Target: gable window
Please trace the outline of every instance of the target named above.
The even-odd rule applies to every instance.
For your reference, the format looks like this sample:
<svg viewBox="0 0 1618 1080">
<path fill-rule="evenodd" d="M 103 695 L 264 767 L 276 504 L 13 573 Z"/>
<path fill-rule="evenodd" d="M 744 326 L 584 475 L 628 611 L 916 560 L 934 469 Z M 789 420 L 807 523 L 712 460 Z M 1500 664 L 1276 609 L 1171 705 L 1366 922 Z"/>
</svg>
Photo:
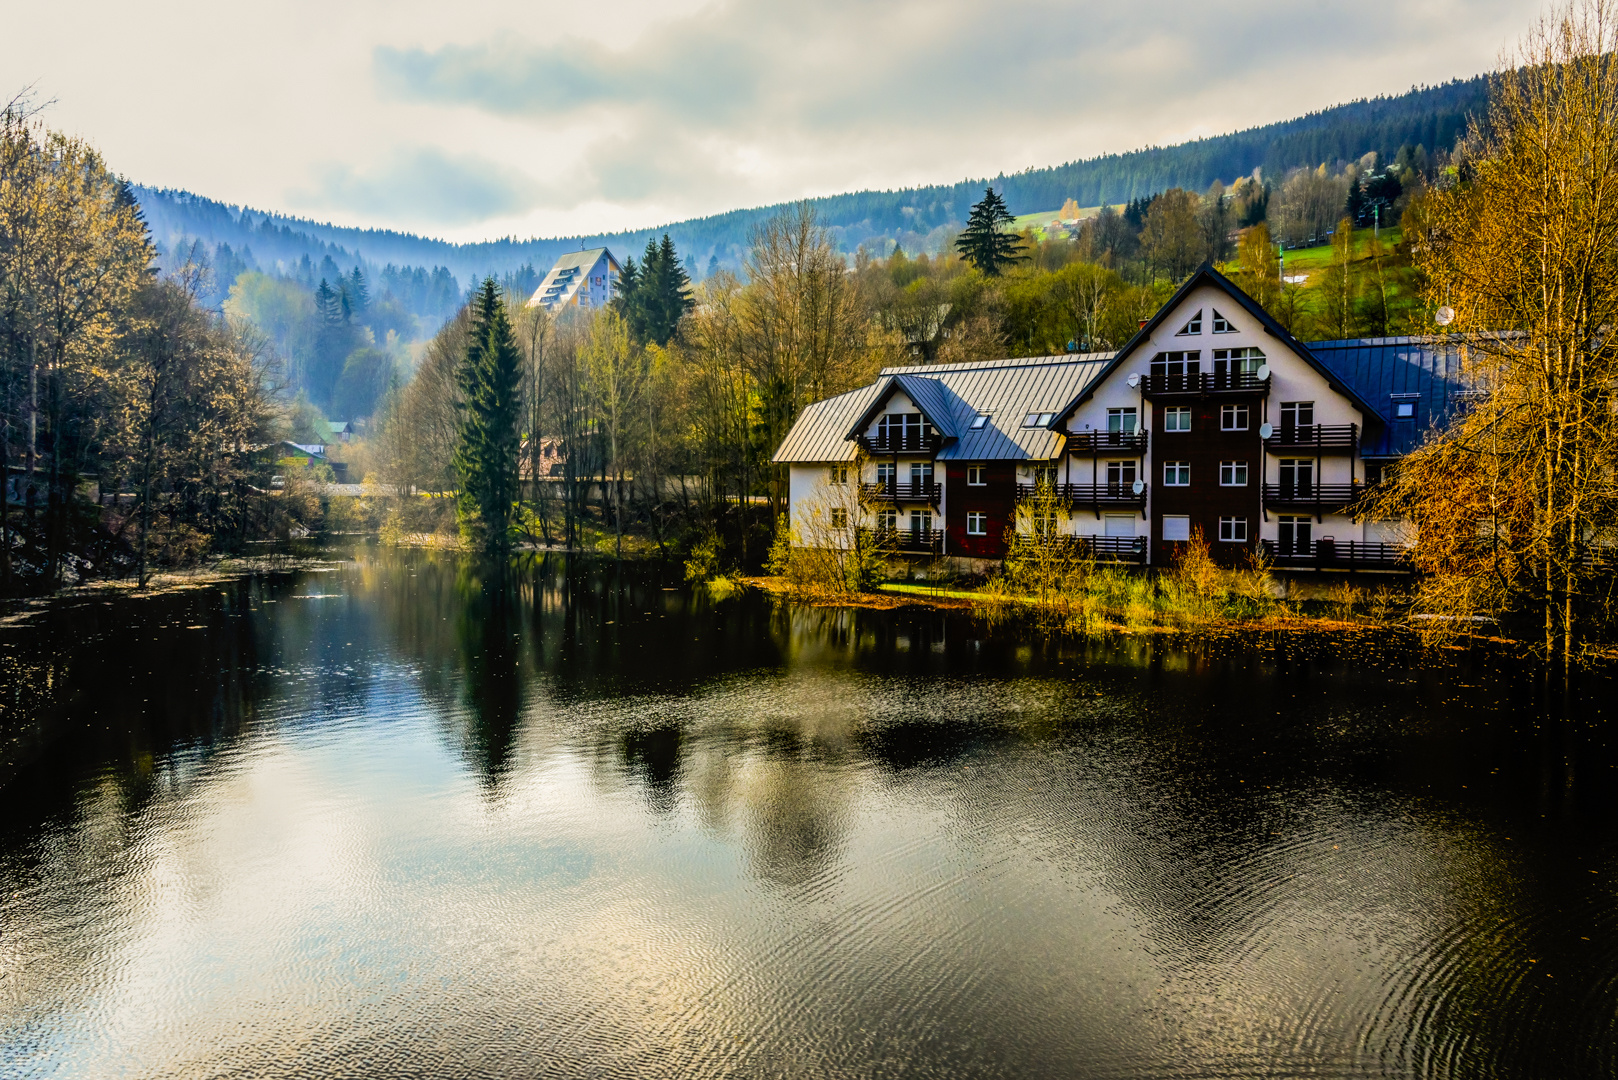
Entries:
<svg viewBox="0 0 1618 1080">
<path fill-rule="evenodd" d="M 1281 407 L 1282 429 L 1289 429 L 1312 426 L 1314 422 L 1313 413 L 1313 402 L 1282 402 Z"/>
<path fill-rule="evenodd" d="M 975 416 L 970 425 L 970 430 L 982 430 L 986 425 L 990 418 L 988 414 L 979 414 Z"/>
<path fill-rule="evenodd" d="M 1190 466 L 1188 462 L 1180 461 L 1165 461 L 1164 466 L 1164 486 L 1190 486 Z"/>
<path fill-rule="evenodd" d="M 1247 519 L 1243 517 L 1220 517 L 1219 522 L 1219 539 L 1223 542 L 1245 542 L 1247 538 Z"/>
<path fill-rule="evenodd" d="M 1212 309 L 1212 332 L 1216 334 L 1232 333 L 1237 332 L 1236 328 L 1220 313 L 1216 309 Z"/>
<path fill-rule="evenodd" d="M 1246 461 L 1223 461 L 1220 467 L 1220 485 L 1226 487 L 1245 487 L 1248 483 L 1248 466 Z"/>
<path fill-rule="evenodd" d="M 1158 353 L 1151 362 L 1151 373 L 1153 377 L 1195 375 L 1200 372 L 1200 351 L 1178 351 Z"/>
<path fill-rule="evenodd" d="M 1221 431 L 1244 431 L 1248 429 L 1249 423 L 1249 406 L 1245 404 L 1226 404 L 1221 406 Z"/>
<path fill-rule="evenodd" d="M 1127 432 L 1135 432 L 1137 423 L 1137 410 L 1134 406 L 1125 408 L 1108 408 L 1108 425 L 1107 430 L 1114 433 Z"/>
<path fill-rule="evenodd" d="M 878 421 L 878 440 L 881 441 L 919 448 L 924 438 L 930 437 L 933 433 L 932 425 L 924 421 L 921 413 L 917 412 L 883 414 Z"/>
<path fill-rule="evenodd" d="M 982 464 L 967 465 L 966 472 L 966 482 L 968 486 L 986 486 L 986 466 Z"/>
<path fill-rule="evenodd" d="M 847 512 L 846 508 L 832 508 L 830 514 L 831 527 L 835 529 L 842 530 L 847 528 L 848 522 Z"/>
<path fill-rule="evenodd" d="M 835 485 L 842 485 L 847 483 L 848 477 L 848 469 L 846 465 L 835 465 L 830 468 L 830 482 Z"/>
<path fill-rule="evenodd" d="M 1191 408 L 1187 406 L 1173 406 L 1164 409 L 1164 415 L 1165 431 L 1191 431 Z"/>
<path fill-rule="evenodd" d="M 1181 336 L 1200 335 L 1202 331 L 1202 311 L 1200 310 L 1177 332 L 1176 336 Z"/>
<path fill-rule="evenodd" d="M 982 512 L 967 512 L 966 517 L 966 534 L 970 536 L 987 536 L 987 514 Z"/>
</svg>

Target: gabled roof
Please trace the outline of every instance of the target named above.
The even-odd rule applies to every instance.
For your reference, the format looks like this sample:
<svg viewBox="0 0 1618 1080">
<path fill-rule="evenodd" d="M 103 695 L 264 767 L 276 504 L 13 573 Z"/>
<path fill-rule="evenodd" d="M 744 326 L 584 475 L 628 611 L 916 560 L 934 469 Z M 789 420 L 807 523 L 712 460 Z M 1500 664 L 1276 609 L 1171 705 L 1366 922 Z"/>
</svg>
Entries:
<svg viewBox="0 0 1618 1080">
<path fill-rule="evenodd" d="M 952 432 L 956 440 L 939 451 L 939 460 L 1047 460 L 1060 456 L 1064 435 L 1046 426 L 1022 427 L 1025 417 L 1055 411 L 1099 374 L 1110 354 L 1073 354 L 1061 356 L 887 368 L 874 384 L 805 407 L 773 459 L 776 463 L 842 462 L 855 459 L 855 445 L 849 438 L 868 426 L 886 395 L 900 388 L 921 408 L 940 432 Z M 978 414 L 989 418 L 975 431 L 971 423 Z"/>
<path fill-rule="evenodd" d="M 1332 340 L 1312 342 L 1309 347 L 1313 355 L 1360 396 L 1382 404 L 1388 422 L 1367 432 L 1360 451 L 1367 457 L 1399 457 L 1417 448 L 1429 429 L 1448 424 L 1463 393 L 1470 388 L 1461 367 L 1459 336 L 1435 336 Z M 1394 398 L 1418 402 L 1415 421 L 1397 421 L 1388 407 Z"/>
<path fill-rule="evenodd" d="M 566 253 L 557 258 L 551 269 L 553 272 L 573 268 L 587 268 L 595 264 L 601 256 L 606 255 L 608 259 L 616 264 L 607 248 L 598 248 Z"/>
<path fill-rule="evenodd" d="M 1094 389 L 1137 350 L 1150 339 L 1153 334 L 1176 310 L 1190 292 L 1203 285 L 1211 285 L 1225 292 L 1268 333 L 1301 358 L 1326 380 L 1332 390 L 1350 398 L 1368 421 L 1384 419 L 1380 412 L 1311 353 L 1310 348 L 1292 335 L 1255 301 L 1208 262 L 1204 262 L 1115 355 L 1104 371 L 1079 395 L 1069 402 L 1053 420 L 1053 426 L 1060 424 L 1093 393 Z"/>
</svg>

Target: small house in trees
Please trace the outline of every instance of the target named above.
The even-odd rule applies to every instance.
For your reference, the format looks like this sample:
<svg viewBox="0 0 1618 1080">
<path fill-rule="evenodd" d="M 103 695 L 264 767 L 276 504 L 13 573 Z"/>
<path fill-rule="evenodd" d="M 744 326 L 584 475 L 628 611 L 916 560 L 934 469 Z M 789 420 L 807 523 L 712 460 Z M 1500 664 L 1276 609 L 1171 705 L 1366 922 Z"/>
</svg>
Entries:
<svg viewBox="0 0 1618 1080">
<path fill-rule="evenodd" d="M 541 307 L 553 313 L 569 306 L 590 309 L 605 306 L 614 297 L 621 267 L 608 249 L 603 247 L 584 251 L 567 253 L 558 258 L 527 303 L 528 307 Z"/>
<path fill-rule="evenodd" d="M 1298 341 L 1226 277 L 1204 264 L 1119 352 L 887 368 L 868 386 L 808 406 L 773 458 L 789 470 L 791 520 L 807 543 L 852 544 L 862 528 L 869 542 L 899 553 L 997 560 L 1019 539 L 1042 533 L 1098 557 L 1155 566 L 1171 563 L 1181 546 L 1200 534 L 1220 561 L 1236 564 L 1261 545 L 1281 568 L 1397 570 L 1404 550 L 1396 528 L 1363 520 L 1354 509 L 1365 491 L 1433 426 L 1445 423 L 1463 390 L 1455 346 L 1444 339 L 1393 338 L 1307 343 Z"/>
</svg>

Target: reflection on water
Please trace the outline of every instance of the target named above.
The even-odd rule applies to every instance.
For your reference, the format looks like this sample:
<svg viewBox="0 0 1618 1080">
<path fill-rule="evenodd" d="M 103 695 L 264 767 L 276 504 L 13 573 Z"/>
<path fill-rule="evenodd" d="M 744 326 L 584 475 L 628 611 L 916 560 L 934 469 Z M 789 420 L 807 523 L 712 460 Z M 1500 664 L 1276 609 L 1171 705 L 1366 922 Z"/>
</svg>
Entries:
<svg viewBox="0 0 1618 1080">
<path fill-rule="evenodd" d="M 745 595 L 718 601 L 664 581 L 656 570 L 535 561 L 500 574 L 441 555 L 368 552 L 327 572 L 244 582 L 141 602 L 65 604 L 0 638 L 0 1076 L 772 1075 L 1335 1076 L 1611 1075 L 1618 1066 L 1618 908 L 1605 679 L 1562 688 L 1502 659 L 1419 659 L 1378 641 L 1059 642 L 938 613 L 793 609 Z"/>
</svg>

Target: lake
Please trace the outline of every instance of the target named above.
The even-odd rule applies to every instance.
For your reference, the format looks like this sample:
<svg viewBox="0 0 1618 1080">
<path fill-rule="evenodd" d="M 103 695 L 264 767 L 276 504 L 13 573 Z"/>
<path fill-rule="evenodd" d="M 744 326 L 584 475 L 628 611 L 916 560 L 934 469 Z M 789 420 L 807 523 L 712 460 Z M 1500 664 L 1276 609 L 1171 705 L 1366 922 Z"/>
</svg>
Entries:
<svg viewBox="0 0 1618 1080">
<path fill-rule="evenodd" d="M 452 555 L 364 548 L 328 566 L 137 600 L 69 599 L 0 632 L 0 1069 L 4 1077 L 1359 1077 L 1594 1076 L 1618 1073 L 1618 819 L 1608 677 L 1554 678 L 1497 650 L 1428 653 L 1377 635 L 1078 641 L 943 612 L 816 609 L 689 589 L 660 566 L 548 558 L 498 576 Z"/>
</svg>

